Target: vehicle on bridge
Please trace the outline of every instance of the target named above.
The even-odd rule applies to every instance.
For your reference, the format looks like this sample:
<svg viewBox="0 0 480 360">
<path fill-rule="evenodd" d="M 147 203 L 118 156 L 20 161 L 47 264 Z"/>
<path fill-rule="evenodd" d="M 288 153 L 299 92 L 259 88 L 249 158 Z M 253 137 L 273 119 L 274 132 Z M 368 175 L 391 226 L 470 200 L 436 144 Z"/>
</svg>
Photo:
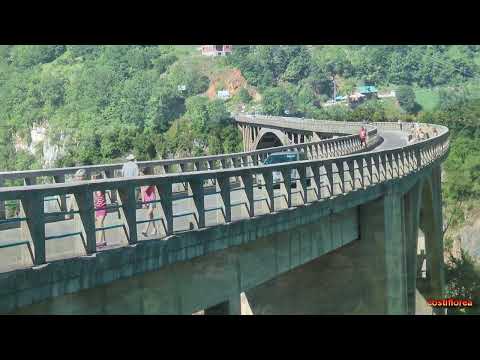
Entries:
<svg viewBox="0 0 480 360">
<path fill-rule="evenodd" d="M 283 152 L 278 152 L 270 154 L 262 164 L 263 165 L 269 165 L 289 162 L 305 160 L 308 160 L 306 154 L 300 151 L 285 151 Z M 273 185 L 274 189 L 279 189 L 280 185 L 283 181 L 282 177 L 281 172 L 277 171 L 272 171 L 273 179 Z M 292 188 L 296 188 L 296 182 L 300 177 L 296 169 L 292 169 L 291 176 L 291 184 Z M 259 188 L 262 188 L 263 183 L 263 179 L 261 177 L 257 177 L 257 184 L 259 184 Z M 307 179 L 307 186 L 310 186 L 310 179 Z"/>
</svg>

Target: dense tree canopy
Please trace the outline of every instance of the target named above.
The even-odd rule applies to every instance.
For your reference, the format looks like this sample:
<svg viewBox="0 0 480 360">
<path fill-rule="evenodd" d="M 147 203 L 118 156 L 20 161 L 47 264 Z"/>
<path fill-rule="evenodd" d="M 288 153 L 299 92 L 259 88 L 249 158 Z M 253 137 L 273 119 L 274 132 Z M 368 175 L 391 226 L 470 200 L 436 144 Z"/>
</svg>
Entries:
<svg viewBox="0 0 480 360">
<path fill-rule="evenodd" d="M 28 144 L 30 140 L 30 130 L 34 124 L 48 126 L 49 136 L 54 142 L 63 144 L 67 154 L 60 159 L 58 165 L 92 164 L 114 160 L 131 151 L 136 152 L 140 159 L 150 159 L 163 155 L 177 153 L 176 142 L 169 142 L 172 149 L 158 143 L 165 142 L 166 133 L 176 119 L 182 119 L 192 131 L 189 141 L 196 140 L 204 152 L 235 148 L 231 141 L 238 141 L 237 129 L 231 124 L 224 102 L 212 101 L 196 96 L 206 91 L 210 82 L 209 78 L 197 68 L 179 60 L 176 50 L 171 46 L 109 46 L 91 45 L 25 46 L 0 46 L 0 125 L 0 169 L 20 169 L 39 166 L 41 159 L 37 157 L 35 162 L 27 153 L 15 152 L 13 138 L 17 137 Z M 195 115 L 200 110 L 191 105 L 200 100 L 208 116 L 204 118 Z M 212 135 L 220 139 L 220 144 L 213 144 Z M 225 127 L 224 134 L 218 135 L 221 127 Z"/>
<path fill-rule="evenodd" d="M 412 88 L 404 85 L 405 86 L 401 86 L 397 89 L 396 96 L 401 107 L 408 113 L 414 113 L 417 108 L 417 105 L 415 99 L 415 94 Z"/>
</svg>

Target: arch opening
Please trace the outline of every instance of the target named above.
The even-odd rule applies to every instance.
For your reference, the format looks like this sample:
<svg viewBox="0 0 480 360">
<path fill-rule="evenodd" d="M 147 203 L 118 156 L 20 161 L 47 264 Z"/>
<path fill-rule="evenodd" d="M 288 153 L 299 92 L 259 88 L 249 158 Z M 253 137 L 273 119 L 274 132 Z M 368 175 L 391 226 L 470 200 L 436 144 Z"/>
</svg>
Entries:
<svg viewBox="0 0 480 360">
<path fill-rule="evenodd" d="M 424 311 L 429 313 L 444 314 L 446 310 L 441 308 L 433 309 L 425 305 L 425 299 L 442 297 L 444 293 L 445 283 L 444 275 L 443 271 L 444 257 L 441 211 L 438 211 L 437 206 L 441 206 L 441 202 L 439 205 L 438 189 L 435 184 L 437 179 L 433 178 L 437 175 L 434 171 L 431 176 L 422 181 L 419 193 L 416 228 L 416 239 L 417 243 L 416 250 L 417 259 L 416 264 L 416 288 L 421 296 L 418 298 L 423 298 L 420 305 Z"/>
<path fill-rule="evenodd" d="M 258 150 L 267 148 L 283 146 L 284 145 L 280 139 L 274 133 L 268 132 L 267 131 L 260 139 L 256 148 Z"/>
</svg>

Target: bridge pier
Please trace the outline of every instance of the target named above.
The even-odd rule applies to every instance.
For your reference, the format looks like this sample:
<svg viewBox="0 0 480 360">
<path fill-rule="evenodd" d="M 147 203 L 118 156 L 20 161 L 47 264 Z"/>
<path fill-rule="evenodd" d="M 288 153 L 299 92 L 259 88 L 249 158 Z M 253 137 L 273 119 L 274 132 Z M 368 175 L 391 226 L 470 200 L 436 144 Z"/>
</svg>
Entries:
<svg viewBox="0 0 480 360">
<path fill-rule="evenodd" d="M 424 187 L 428 187 L 422 193 L 422 205 L 420 213 L 420 225 L 425 237 L 426 263 L 427 267 L 426 282 L 422 288 L 424 293 L 424 297 L 437 299 L 444 298 L 445 294 L 444 264 L 443 253 L 443 235 L 442 212 L 441 183 L 441 170 L 440 165 L 432 168 L 432 176 L 425 182 Z M 444 314 L 444 309 L 438 308 L 434 308 L 434 314 Z"/>
<path fill-rule="evenodd" d="M 274 314 L 415 314 L 416 242 L 414 220 L 416 216 L 405 217 L 411 212 L 415 213 L 418 202 L 418 192 L 403 194 L 392 186 L 384 196 L 374 201 L 361 205 L 357 209 L 359 217 L 359 239 L 300 267 L 282 275 L 267 283 L 250 290 L 246 294 L 252 306 L 253 313 Z"/>
</svg>

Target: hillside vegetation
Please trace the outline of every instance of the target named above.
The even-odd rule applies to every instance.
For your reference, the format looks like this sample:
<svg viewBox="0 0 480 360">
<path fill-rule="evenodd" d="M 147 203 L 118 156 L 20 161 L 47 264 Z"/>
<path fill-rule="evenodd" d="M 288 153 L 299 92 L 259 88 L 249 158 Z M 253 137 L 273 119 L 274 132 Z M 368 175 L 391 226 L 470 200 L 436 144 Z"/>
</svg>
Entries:
<svg viewBox="0 0 480 360">
<path fill-rule="evenodd" d="M 65 151 L 55 165 L 63 166 L 112 162 L 132 151 L 141 159 L 163 158 L 241 151 L 241 138 L 230 118 L 229 111 L 255 110 L 272 115 L 285 115 L 351 121 L 425 121 L 447 125 L 452 131 L 452 152 L 445 166 L 446 174 L 445 199 L 453 213 L 450 229 L 462 223 L 468 208 L 480 195 L 477 188 L 479 172 L 480 150 L 475 145 L 479 138 L 478 121 L 480 115 L 478 70 L 479 46 L 267 46 L 235 46 L 233 54 L 224 58 L 203 57 L 194 45 L 180 46 L 19 45 L 0 47 L 0 170 L 15 170 L 42 167 L 42 152 L 35 156 L 14 146 L 18 138 L 29 144 L 30 130 L 34 124 L 46 126 L 52 143 L 61 144 Z M 349 94 L 360 84 L 372 84 L 385 91 L 396 88 L 398 102 L 391 98 L 368 101 L 353 109 L 343 106 L 322 107 L 323 103 L 332 96 L 332 78 L 337 80 L 339 94 Z M 215 99 L 218 90 L 230 90 L 231 98 L 226 101 Z"/>
<path fill-rule="evenodd" d="M 140 159 L 173 156 L 183 153 L 194 154 L 238 151 L 241 141 L 223 102 L 219 100 L 210 101 L 201 95 L 209 88 L 210 80 L 204 68 L 205 59 L 191 55 L 188 50 L 169 46 L 1 46 L 0 51 L 0 125 L 0 169 L 20 169 L 40 166 L 41 158 L 33 158 L 23 151 L 15 152 L 13 140 L 17 135 L 28 142 L 31 128 L 35 124 L 48 127 L 49 137 L 66 148 L 66 155 L 58 161 L 58 166 L 107 162 L 122 156 L 127 152 L 134 151 Z"/>
<path fill-rule="evenodd" d="M 255 111 L 272 115 L 285 115 L 345 121 L 415 121 L 442 124 L 451 128 L 451 152 L 444 166 L 444 210 L 447 228 L 445 236 L 447 248 L 480 202 L 480 82 L 478 78 L 480 62 L 480 45 L 368 46 L 364 45 L 340 46 L 235 45 L 233 54 L 224 58 L 210 58 L 201 56 L 196 46 L 82 45 L 2 45 L 0 52 L 0 171 L 40 168 L 44 164 L 41 151 L 34 156 L 25 146 L 31 143 L 31 130 L 34 125 L 46 128 L 50 143 L 59 145 L 64 151 L 54 165 L 67 166 L 117 161 L 130 152 L 134 152 L 140 160 L 241 151 L 241 137 L 230 116 L 230 111 Z M 367 101 L 353 109 L 346 106 L 323 106 L 333 95 L 332 79 L 338 86 L 337 95 L 349 95 L 360 85 L 374 85 L 382 92 L 397 91 L 397 98 Z M 229 90 L 231 97 L 226 101 L 215 98 L 218 90 Z M 463 263 L 454 263 L 455 269 L 470 268 L 471 258 L 465 257 Z"/>
</svg>

